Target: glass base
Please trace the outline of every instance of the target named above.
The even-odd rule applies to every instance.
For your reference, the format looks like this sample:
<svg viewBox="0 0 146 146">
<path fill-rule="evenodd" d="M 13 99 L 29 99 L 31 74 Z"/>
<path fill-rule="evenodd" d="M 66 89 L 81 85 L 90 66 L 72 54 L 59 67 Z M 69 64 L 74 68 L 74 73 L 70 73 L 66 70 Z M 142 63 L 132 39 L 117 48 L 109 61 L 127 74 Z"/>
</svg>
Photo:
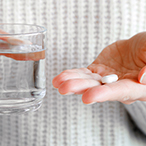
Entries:
<svg viewBox="0 0 146 146">
<path fill-rule="evenodd" d="M 6 104 L 0 105 L 0 115 L 5 115 L 16 114 L 20 114 L 25 113 L 31 111 L 35 111 L 40 108 L 40 107 L 42 103 L 43 99 L 38 99 L 40 100 L 35 100 L 28 103 L 19 103 L 14 105 L 8 104 Z M 0 101 L 1 103 L 1 99 Z"/>
</svg>

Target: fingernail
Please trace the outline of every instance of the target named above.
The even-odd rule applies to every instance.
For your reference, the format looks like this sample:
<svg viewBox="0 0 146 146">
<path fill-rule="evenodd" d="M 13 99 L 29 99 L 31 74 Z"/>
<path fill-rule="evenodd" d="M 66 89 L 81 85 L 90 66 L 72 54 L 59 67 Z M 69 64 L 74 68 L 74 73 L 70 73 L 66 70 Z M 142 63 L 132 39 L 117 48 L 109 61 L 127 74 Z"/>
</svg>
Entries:
<svg viewBox="0 0 146 146">
<path fill-rule="evenodd" d="M 64 95 L 73 95 L 75 93 L 71 92 L 69 92 Z"/>
<path fill-rule="evenodd" d="M 143 73 L 143 74 L 140 79 L 140 83 L 146 84 L 146 73 Z"/>
<path fill-rule="evenodd" d="M 97 102 L 93 102 L 88 104 L 86 102 L 86 105 L 91 105 L 96 103 Z"/>
</svg>

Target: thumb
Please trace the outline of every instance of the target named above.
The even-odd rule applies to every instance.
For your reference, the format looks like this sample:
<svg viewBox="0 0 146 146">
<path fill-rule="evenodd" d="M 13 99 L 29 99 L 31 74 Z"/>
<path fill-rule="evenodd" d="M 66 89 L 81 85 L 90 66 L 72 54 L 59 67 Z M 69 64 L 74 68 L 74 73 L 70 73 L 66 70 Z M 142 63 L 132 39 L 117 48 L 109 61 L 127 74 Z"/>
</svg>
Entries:
<svg viewBox="0 0 146 146">
<path fill-rule="evenodd" d="M 142 84 L 146 84 L 146 66 L 144 66 L 140 71 L 138 75 L 138 81 Z"/>
</svg>

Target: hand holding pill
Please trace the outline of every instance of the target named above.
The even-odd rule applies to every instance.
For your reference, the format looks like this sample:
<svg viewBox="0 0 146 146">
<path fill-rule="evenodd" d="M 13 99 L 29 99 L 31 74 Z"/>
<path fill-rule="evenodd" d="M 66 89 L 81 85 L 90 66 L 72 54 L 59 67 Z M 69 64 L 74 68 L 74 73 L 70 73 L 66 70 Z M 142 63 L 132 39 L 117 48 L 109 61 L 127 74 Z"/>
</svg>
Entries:
<svg viewBox="0 0 146 146">
<path fill-rule="evenodd" d="M 53 79 L 53 84 L 55 88 L 58 88 L 59 92 L 64 95 L 75 94 L 82 94 L 82 101 L 86 104 L 90 104 L 98 102 L 113 101 L 117 101 L 121 102 L 125 104 L 130 104 L 138 100 L 142 101 L 146 101 L 146 42 L 146 32 L 138 34 L 127 40 L 120 40 L 106 47 L 98 56 L 93 63 L 86 68 L 74 69 L 64 71 Z"/>
</svg>

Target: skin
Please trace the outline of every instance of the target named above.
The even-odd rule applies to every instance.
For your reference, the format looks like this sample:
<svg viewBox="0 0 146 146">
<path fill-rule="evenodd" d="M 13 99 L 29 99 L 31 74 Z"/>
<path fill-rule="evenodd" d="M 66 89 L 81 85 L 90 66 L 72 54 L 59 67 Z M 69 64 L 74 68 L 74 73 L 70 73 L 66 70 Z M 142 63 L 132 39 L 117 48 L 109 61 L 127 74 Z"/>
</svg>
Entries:
<svg viewBox="0 0 146 146">
<path fill-rule="evenodd" d="M 0 53 L 0 55 L 2 55 L 16 60 L 23 61 L 29 61 L 27 60 L 37 61 L 41 59 L 44 59 L 45 57 L 45 50 L 42 50 L 44 51 L 29 53 Z M 6 36 L 0 35 L 0 40 L 2 40 L 7 43 L 0 42 L 0 48 L 3 49 L 10 49 L 9 46 L 10 45 L 14 45 L 29 44 L 31 45 L 32 43 L 28 41 L 19 39 L 14 37 Z M 0 34 L 8 34 L 8 33 L 0 29 Z"/>
<path fill-rule="evenodd" d="M 29 53 L 0 53 L 0 55 L 2 55 L 16 60 L 21 61 L 29 61 L 27 60 L 31 61 L 30 60 L 34 61 L 38 61 L 38 60 L 46 58 L 45 57 L 45 50 L 42 50 L 44 51 Z M 9 44 L 5 43 L 0 43 L 0 48 L 3 49 L 9 49 Z"/>
<path fill-rule="evenodd" d="M 15 54 L 10 53 L 4 54 L 5 53 L 0 53 L 0 55 L 2 55 L 16 60 L 21 61 L 37 61 L 41 59 L 44 59 L 45 57 L 45 51 L 39 51 L 41 52 L 28 53 L 24 53 L 20 54 L 22 53 L 17 54 L 13 53 Z"/>
<path fill-rule="evenodd" d="M 138 34 L 127 40 L 120 40 L 106 47 L 99 55 L 92 64 L 85 68 L 66 70 L 61 73 L 55 77 L 52 82 L 54 87 L 59 89 L 60 94 L 64 95 L 73 94 L 82 94 L 82 101 L 86 104 L 90 104 L 98 102 L 113 101 L 119 101 L 125 104 L 130 104 L 138 100 L 142 101 L 146 101 L 146 78 L 144 75 L 146 72 L 146 31 Z M 117 82 L 106 84 L 101 83 L 101 77 L 111 74 L 117 74 L 119 78 Z"/>
</svg>

